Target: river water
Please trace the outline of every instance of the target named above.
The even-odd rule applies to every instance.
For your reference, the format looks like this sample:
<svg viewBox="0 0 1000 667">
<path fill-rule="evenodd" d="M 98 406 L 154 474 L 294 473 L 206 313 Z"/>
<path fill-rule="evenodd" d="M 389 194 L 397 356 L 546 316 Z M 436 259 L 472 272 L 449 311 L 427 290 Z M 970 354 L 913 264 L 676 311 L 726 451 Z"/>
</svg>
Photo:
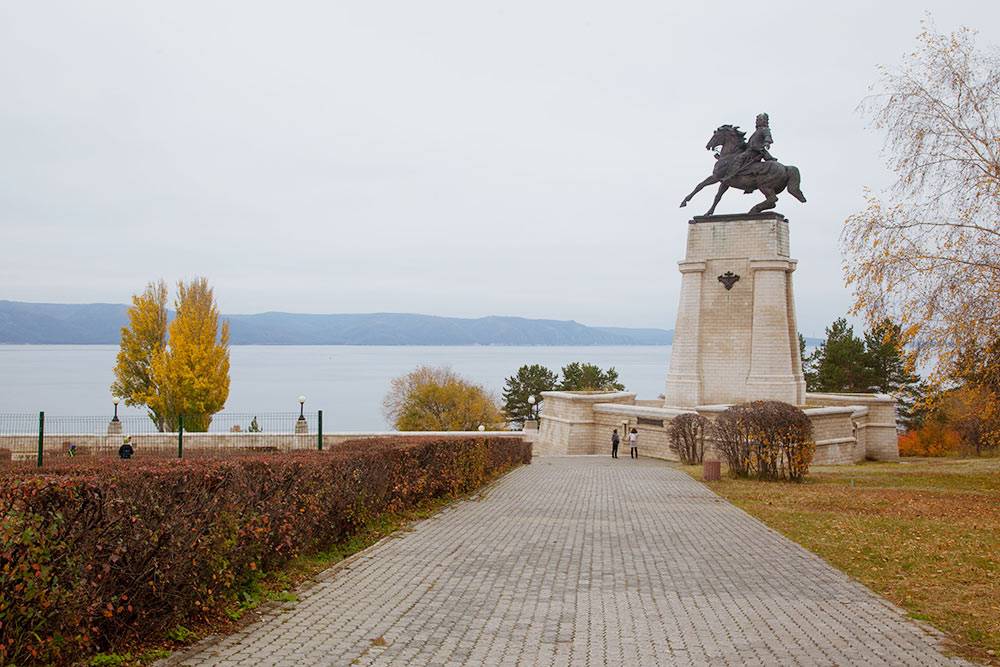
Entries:
<svg viewBox="0 0 1000 667">
<path fill-rule="evenodd" d="M 506 377 L 514 374 L 521 364 L 539 363 L 556 371 L 571 361 L 591 362 L 603 367 L 614 366 L 627 389 L 638 393 L 640 398 L 654 398 L 662 393 L 670 354 L 670 346 L 503 347 L 483 346 L 235 346 L 231 348 L 231 388 L 226 410 L 241 413 L 297 411 L 297 396 L 307 396 L 307 410 L 323 409 L 326 432 L 387 429 L 380 405 L 392 379 L 420 365 L 445 365 L 499 395 Z M 45 412 L 50 415 L 110 415 L 112 409 L 110 391 L 117 346 L 23 345 L 0 345 L 0 413 Z M 141 414 L 143 410 L 126 408 L 123 412 Z"/>
</svg>

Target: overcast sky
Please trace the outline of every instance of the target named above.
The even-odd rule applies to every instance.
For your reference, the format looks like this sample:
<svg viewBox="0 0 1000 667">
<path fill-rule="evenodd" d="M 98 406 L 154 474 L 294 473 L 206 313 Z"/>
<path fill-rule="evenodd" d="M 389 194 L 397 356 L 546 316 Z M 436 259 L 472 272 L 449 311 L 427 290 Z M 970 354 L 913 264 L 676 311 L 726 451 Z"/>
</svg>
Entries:
<svg viewBox="0 0 1000 667">
<path fill-rule="evenodd" d="M 752 128 L 756 112 L 770 113 L 776 157 L 801 169 L 806 205 L 783 193 L 777 209 L 790 218 L 800 329 L 813 336 L 850 306 L 850 294 L 843 284 L 838 238 L 845 216 L 861 207 L 863 188 L 889 184 L 880 154 L 881 138 L 855 110 L 882 64 L 894 64 L 913 47 L 925 9 L 943 31 L 965 24 L 979 29 L 981 42 L 1000 42 L 1000 2 L 804 2 L 436 2 L 68 2 L 0 0 L 0 299 L 69 302 L 125 302 L 149 280 L 208 276 L 223 312 L 410 312 L 469 317 L 494 314 L 577 320 L 588 324 L 673 327 L 687 219 L 708 209 L 715 187 L 704 190 L 686 210 L 677 204 L 714 166 L 704 143 L 720 123 Z M 745 212 L 761 197 L 729 191 L 717 212 Z"/>
</svg>

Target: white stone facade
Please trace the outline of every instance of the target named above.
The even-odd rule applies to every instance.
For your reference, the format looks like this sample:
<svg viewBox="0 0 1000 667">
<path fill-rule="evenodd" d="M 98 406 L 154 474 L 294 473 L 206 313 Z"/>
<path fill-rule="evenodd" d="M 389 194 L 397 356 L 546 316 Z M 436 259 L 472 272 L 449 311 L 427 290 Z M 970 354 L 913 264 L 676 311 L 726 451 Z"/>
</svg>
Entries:
<svg viewBox="0 0 1000 667">
<path fill-rule="evenodd" d="M 792 281 L 796 260 L 790 259 L 788 222 L 780 213 L 749 216 L 714 216 L 690 221 L 685 259 L 679 263 L 682 284 L 670 366 L 666 381 L 665 406 L 691 408 L 699 405 L 736 403 L 751 400 L 777 400 L 797 405 L 805 403 L 805 386 L 799 354 Z"/>
<path fill-rule="evenodd" d="M 638 430 L 640 455 L 677 461 L 669 446 L 668 432 L 670 421 L 681 413 L 694 412 L 713 420 L 730 405 L 703 405 L 692 408 L 677 408 L 648 405 L 649 401 L 636 401 L 634 394 L 626 392 L 601 393 L 543 392 L 541 427 L 533 441 L 534 455 L 590 455 L 610 453 L 612 432 L 615 428 L 622 434 L 634 427 Z M 816 452 L 812 462 L 816 464 L 847 464 L 865 460 L 898 460 L 895 398 L 880 394 L 809 394 L 802 408 L 812 423 Z M 713 444 L 710 438 L 706 440 L 706 450 L 711 454 Z"/>
</svg>

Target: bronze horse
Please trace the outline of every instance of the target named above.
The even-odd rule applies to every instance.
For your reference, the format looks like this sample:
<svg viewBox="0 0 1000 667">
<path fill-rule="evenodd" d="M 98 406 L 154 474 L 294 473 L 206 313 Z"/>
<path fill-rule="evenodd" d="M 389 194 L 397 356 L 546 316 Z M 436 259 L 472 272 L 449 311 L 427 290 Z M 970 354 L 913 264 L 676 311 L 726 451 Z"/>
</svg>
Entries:
<svg viewBox="0 0 1000 667">
<path fill-rule="evenodd" d="M 778 194 L 787 188 L 788 192 L 801 202 L 807 200 L 800 189 L 800 174 L 797 167 L 783 165 L 776 161 L 768 161 L 755 163 L 745 166 L 733 177 L 725 179 L 734 161 L 738 159 L 746 148 L 745 133 L 731 125 L 722 125 L 714 133 L 706 146 L 709 151 L 721 146 L 712 175 L 701 182 L 695 188 L 680 204 L 682 208 L 703 188 L 719 181 L 720 185 L 711 207 L 705 215 L 712 216 L 722 196 L 729 187 L 739 188 L 748 193 L 758 189 L 767 199 L 749 209 L 752 214 L 775 208 Z"/>
</svg>

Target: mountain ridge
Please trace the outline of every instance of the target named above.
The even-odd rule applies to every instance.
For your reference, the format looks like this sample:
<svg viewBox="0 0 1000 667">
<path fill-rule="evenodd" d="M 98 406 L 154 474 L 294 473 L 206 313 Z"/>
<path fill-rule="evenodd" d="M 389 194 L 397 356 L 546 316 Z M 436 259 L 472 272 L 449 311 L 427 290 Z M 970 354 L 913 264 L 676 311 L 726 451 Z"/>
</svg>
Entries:
<svg viewBox="0 0 1000 667">
<path fill-rule="evenodd" d="M 543 345 L 551 346 L 622 345 L 670 345 L 674 331 L 665 329 L 588 326 L 572 320 L 535 319 L 511 316 L 489 316 L 478 318 L 461 318 L 405 313 L 304 314 L 271 311 L 257 314 L 223 314 L 222 318 L 230 322 L 231 344 L 236 345 Z M 40 303 L 0 300 L 0 344 L 118 344 L 121 328 L 127 322 L 127 305 L 106 303 L 80 304 Z"/>
</svg>

